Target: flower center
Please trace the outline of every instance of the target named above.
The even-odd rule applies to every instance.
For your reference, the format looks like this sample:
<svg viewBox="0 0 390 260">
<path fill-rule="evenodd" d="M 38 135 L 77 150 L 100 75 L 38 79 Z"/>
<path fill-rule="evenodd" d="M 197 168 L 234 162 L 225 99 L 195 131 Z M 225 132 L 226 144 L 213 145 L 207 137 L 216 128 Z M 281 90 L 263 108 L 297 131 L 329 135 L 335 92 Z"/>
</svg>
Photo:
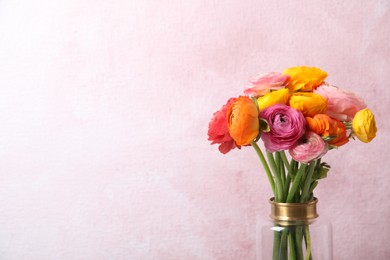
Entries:
<svg viewBox="0 0 390 260">
<path fill-rule="evenodd" d="M 287 116 L 283 114 L 277 114 L 276 117 L 276 123 L 282 125 L 284 125 L 288 123 L 289 121 Z"/>
</svg>

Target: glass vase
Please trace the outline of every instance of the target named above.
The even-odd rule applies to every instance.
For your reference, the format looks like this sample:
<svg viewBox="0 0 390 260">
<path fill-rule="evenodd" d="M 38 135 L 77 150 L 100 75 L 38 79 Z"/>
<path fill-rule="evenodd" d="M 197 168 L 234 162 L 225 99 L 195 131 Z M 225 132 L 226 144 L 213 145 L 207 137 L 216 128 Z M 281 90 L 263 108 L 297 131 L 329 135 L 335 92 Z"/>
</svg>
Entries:
<svg viewBox="0 0 390 260">
<path fill-rule="evenodd" d="M 270 219 L 259 221 L 257 225 L 257 260 L 333 260 L 332 235 L 332 228 L 330 222 L 322 218 L 318 218 L 317 210 L 316 206 L 318 201 L 316 198 L 307 203 L 275 203 L 272 197 L 270 200 L 271 208 Z"/>
</svg>

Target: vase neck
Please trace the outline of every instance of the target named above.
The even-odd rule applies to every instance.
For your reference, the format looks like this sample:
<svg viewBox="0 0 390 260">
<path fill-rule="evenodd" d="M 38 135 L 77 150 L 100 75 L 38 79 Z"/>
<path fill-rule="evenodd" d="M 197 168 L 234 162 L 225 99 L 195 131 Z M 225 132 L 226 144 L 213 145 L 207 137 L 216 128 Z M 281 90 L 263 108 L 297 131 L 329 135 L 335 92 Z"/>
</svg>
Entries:
<svg viewBox="0 0 390 260">
<path fill-rule="evenodd" d="M 279 203 L 274 201 L 274 197 L 270 199 L 271 209 L 271 213 L 270 217 L 277 222 L 285 222 L 286 224 L 289 222 L 308 222 L 318 217 L 317 210 L 316 206 L 318 201 L 317 198 L 313 198 L 313 200 L 309 202 L 305 203 Z"/>
</svg>

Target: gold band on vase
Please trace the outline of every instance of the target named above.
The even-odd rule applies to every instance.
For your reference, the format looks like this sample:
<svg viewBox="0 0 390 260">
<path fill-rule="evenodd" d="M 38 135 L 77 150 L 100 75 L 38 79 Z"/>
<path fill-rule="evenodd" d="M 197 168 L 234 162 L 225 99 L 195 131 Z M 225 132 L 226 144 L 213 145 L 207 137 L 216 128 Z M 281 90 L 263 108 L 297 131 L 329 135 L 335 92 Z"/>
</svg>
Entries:
<svg viewBox="0 0 390 260">
<path fill-rule="evenodd" d="M 270 217 L 274 220 L 278 222 L 285 222 L 287 223 L 293 221 L 299 221 L 306 222 L 314 219 L 318 217 L 316 205 L 317 205 L 318 199 L 314 197 L 312 201 L 305 203 L 279 203 L 275 202 L 273 198 L 270 199 L 271 209 L 271 213 Z"/>
</svg>

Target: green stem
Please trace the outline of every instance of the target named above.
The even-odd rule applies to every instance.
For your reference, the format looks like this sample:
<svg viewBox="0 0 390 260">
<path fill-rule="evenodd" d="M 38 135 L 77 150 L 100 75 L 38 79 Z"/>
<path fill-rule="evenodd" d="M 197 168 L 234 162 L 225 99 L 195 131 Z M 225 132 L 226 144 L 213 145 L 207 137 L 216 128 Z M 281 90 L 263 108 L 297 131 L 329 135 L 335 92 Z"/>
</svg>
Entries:
<svg viewBox="0 0 390 260">
<path fill-rule="evenodd" d="M 302 194 L 300 199 L 300 203 L 301 203 L 305 202 L 309 195 L 309 190 L 311 185 L 312 179 L 312 178 L 316 164 L 315 160 L 314 162 L 313 160 L 310 164 L 307 176 L 306 176 L 302 191 Z"/>
<path fill-rule="evenodd" d="M 288 235 L 288 229 L 286 228 L 282 231 L 280 247 L 280 252 L 279 256 L 281 260 L 287 260 L 288 252 L 287 247 L 288 249 L 288 239 L 287 241 Z"/>
<path fill-rule="evenodd" d="M 300 182 L 300 180 L 302 176 L 306 169 L 307 165 L 308 164 L 301 164 L 301 165 L 295 177 L 289 193 L 287 199 L 287 203 L 289 203 L 293 202 L 294 197 L 296 192 L 298 189 Z"/>
<path fill-rule="evenodd" d="M 287 197 L 289 193 L 291 182 L 293 180 L 296 173 L 295 172 L 295 166 L 297 163 L 295 160 L 291 159 L 291 162 L 286 161 L 287 159 L 285 155 L 284 151 L 281 152 L 282 160 L 283 160 L 288 171 L 288 172 L 284 185 L 284 195 L 283 200 L 284 202 L 287 201 Z M 283 159 L 284 158 L 286 159 Z"/>
<path fill-rule="evenodd" d="M 279 174 L 280 172 L 280 168 L 281 168 L 279 163 L 280 155 L 279 156 L 278 152 L 275 152 L 274 156 L 275 166 L 275 167 L 278 172 Z"/>
<path fill-rule="evenodd" d="M 297 254 L 296 251 L 295 238 L 293 231 L 290 231 L 288 235 L 288 240 L 290 252 L 290 260 L 296 260 L 297 258 L 296 259 Z"/>
<path fill-rule="evenodd" d="M 286 201 L 287 199 L 287 195 L 288 195 L 291 182 L 291 176 L 289 175 L 287 175 L 286 180 L 284 186 L 284 196 L 282 201 Z"/>
<path fill-rule="evenodd" d="M 280 152 L 281 157 L 285 165 L 285 166 L 289 173 L 291 172 L 291 168 L 287 158 L 284 150 Z"/>
<path fill-rule="evenodd" d="M 295 177 L 296 173 L 297 172 L 299 167 L 299 163 L 293 159 L 291 159 L 290 166 L 291 172 L 289 172 L 289 174 L 291 173 L 292 178 Z"/>
<path fill-rule="evenodd" d="M 280 243 L 281 235 L 280 231 L 274 231 L 274 235 L 273 248 L 273 252 L 272 259 L 274 260 L 278 260 L 280 259 L 279 255 L 280 253 L 279 248 L 280 250 Z"/>
<path fill-rule="evenodd" d="M 256 142 L 252 142 L 251 144 L 255 150 L 259 157 L 262 163 L 268 179 L 271 186 L 272 191 L 275 197 L 275 183 L 269 167 L 265 158 L 260 148 L 257 144 Z"/>
<path fill-rule="evenodd" d="M 281 178 L 282 190 L 284 190 L 285 181 L 286 181 L 285 167 L 281 157 L 281 152 L 276 152 L 275 155 L 275 159 L 279 174 L 279 175 Z"/>
<path fill-rule="evenodd" d="M 295 230 L 295 242 L 296 246 L 297 258 L 299 260 L 303 260 L 303 256 L 302 241 L 302 228 L 301 226 L 297 226 Z"/>
<path fill-rule="evenodd" d="M 304 236 L 306 244 L 306 260 L 308 260 L 312 259 L 311 252 L 311 242 L 309 228 L 310 227 L 306 226 L 304 228 Z"/>
<path fill-rule="evenodd" d="M 283 197 L 283 187 L 281 179 L 278 170 L 277 172 L 277 167 L 274 159 L 272 153 L 267 152 L 267 155 L 268 161 L 274 174 L 276 182 L 276 187 L 275 202 L 282 202 L 280 201 Z"/>
</svg>

